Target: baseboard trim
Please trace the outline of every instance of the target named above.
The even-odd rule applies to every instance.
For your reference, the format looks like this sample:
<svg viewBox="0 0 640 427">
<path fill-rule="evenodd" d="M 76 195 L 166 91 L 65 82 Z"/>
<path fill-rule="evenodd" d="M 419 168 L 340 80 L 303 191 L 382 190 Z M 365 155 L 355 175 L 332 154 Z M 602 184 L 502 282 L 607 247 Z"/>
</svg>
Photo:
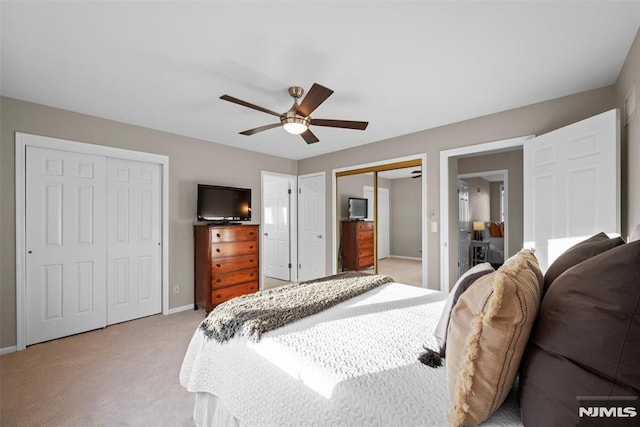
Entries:
<svg viewBox="0 0 640 427">
<path fill-rule="evenodd" d="M 413 260 L 422 261 L 422 258 L 420 257 L 398 256 L 400 255 L 390 255 L 390 258 L 395 258 Z"/>
<path fill-rule="evenodd" d="M 188 305 L 184 305 L 186 306 L 172 308 L 168 310 L 168 315 L 169 315 L 185 311 L 190 310 L 194 310 L 194 304 L 190 304 Z"/>
<path fill-rule="evenodd" d="M 15 352 L 17 351 L 17 346 L 9 346 L 11 347 L 0 348 L 0 355 L 3 355 Z"/>
</svg>

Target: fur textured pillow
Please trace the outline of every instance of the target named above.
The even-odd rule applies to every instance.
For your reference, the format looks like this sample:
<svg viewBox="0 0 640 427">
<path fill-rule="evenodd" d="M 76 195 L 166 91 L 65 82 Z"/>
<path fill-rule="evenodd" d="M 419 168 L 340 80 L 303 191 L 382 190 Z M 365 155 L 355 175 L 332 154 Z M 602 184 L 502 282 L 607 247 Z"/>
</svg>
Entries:
<svg viewBox="0 0 640 427">
<path fill-rule="evenodd" d="M 543 277 L 533 251 L 524 249 L 511 258 L 498 270 L 482 277 L 460 297 L 452 312 L 447 339 L 447 379 L 452 408 L 449 414 L 449 424 L 455 426 L 480 424 L 491 416 L 504 401 L 512 387 L 537 313 L 541 297 Z"/>
</svg>

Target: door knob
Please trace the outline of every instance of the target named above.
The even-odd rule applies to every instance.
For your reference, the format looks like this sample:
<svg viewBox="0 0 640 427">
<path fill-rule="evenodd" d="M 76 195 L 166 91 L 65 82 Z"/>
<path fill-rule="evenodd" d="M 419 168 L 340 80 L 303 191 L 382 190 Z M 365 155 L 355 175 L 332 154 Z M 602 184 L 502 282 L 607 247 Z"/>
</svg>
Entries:
<svg viewBox="0 0 640 427">
<path fill-rule="evenodd" d="M 268 233 L 266 232 L 265 231 L 264 236 L 268 236 Z"/>
<path fill-rule="evenodd" d="M 322 238 L 322 235 L 318 234 L 320 235 L 317 235 L 317 238 Z"/>
</svg>

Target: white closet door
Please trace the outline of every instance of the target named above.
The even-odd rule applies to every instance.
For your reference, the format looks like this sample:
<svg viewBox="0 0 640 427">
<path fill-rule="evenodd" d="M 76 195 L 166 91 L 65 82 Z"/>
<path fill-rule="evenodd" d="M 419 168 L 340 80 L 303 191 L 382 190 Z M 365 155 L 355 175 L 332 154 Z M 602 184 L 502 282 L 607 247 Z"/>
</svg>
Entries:
<svg viewBox="0 0 640 427">
<path fill-rule="evenodd" d="M 112 324 L 150 315 L 161 313 L 161 167 L 157 164 L 108 158 L 107 167 L 108 206 L 107 283 L 107 323 Z"/>
<path fill-rule="evenodd" d="M 106 161 L 104 157 L 27 146 L 26 151 L 26 295 L 27 328 L 26 345 L 32 344 L 103 327 L 106 323 L 106 196 Z"/>
<path fill-rule="evenodd" d="M 299 196 L 298 200 L 299 210 L 299 258 L 299 281 L 311 280 L 326 275 L 325 256 L 325 174 L 310 174 L 299 177 L 298 186 Z"/>
</svg>

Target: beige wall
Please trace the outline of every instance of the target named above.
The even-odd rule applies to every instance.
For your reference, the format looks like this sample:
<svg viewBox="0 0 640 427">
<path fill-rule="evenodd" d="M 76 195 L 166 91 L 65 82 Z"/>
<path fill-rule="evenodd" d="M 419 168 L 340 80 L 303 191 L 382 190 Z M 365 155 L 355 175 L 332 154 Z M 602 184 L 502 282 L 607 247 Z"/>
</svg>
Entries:
<svg viewBox="0 0 640 427">
<path fill-rule="evenodd" d="M 622 147 L 622 222 L 622 232 L 626 239 L 636 224 L 640 224 L 640 111 L 636 111 L 635 117 L 625 127 L 624 118 L 621 131 Z M 636 109 L 640 108 L 640 51 L 640 30 L 636 36 L 616 83 L 616 102 L 621 107 L 635 84 L 635 101 Z"/>
<path fill-rule="evenodd" d="M 397 256 L 419 258 L 422 256 L 421 188 L 421 179 L 404 178 L 391 180 L 390 197 L 390 255 Z"/>
<path fill-rule="evenodd" d="M 467 182 L 469 186 L 469 210 L 471 221 L 490 221 L 490 183 L 483 178 L 464 178 L 463 180 Z"/>
<path fill-rule="evenodd" d="M 170 176 L 169 188 L 170 200 L 169 214 L 170 230 L 170 284 L 180 284 L 180 292 L 176 294 L 170 293 L 170 308 L 181 307 L 193 303 L 193 258 L 192 227 L 196 205 L 196 183 L 207 183 L 252 188 L 253 222 L 260 223 L 260 191 L 261 170 L 297 175 L 297 161 L 290 160 L 121 123 L 3 97 L 0 106 L 1 119 L 0 224 L 1 257 L 0 294 L 0 348 L 15 345 L 15 256 L 14 137 L 15 131 L 134 150 L 168 155 L 170 164 L 169 170 Z"/>
<path fill-rule="evenodd" d="M 299 161 L 298 166 L 300 174 L 323 171 L 327 172 L 326 188 L 331 189 L 332 169 L 379 161 L 422 153 L 427 154 L 427 164 L 423 169 L 427 175 L 427 211 L 435 210 L 439 219 L 439 152 L 442 150 L 532 134 L 542 134 L 617 107 L 615 86 L 589 91 L 448 125 L 381 141 L 366 145 Z M 439 252 L 439 233 L 428 232 L 426 237 L 427 241 L 427 287 L 434 289 L 440 289 Z M 332 196 L 329 189 L 327 193 L 326 229 L 331 231 L 331 216 Z M 326 259 L 331 260 L 332 235 L 328 234 L 326 253 Z M 331 263 L 327 263 L 327 273 L 331 272 Z M 378 122 L 378 127 L 386 124 Z"/>
</svg>

